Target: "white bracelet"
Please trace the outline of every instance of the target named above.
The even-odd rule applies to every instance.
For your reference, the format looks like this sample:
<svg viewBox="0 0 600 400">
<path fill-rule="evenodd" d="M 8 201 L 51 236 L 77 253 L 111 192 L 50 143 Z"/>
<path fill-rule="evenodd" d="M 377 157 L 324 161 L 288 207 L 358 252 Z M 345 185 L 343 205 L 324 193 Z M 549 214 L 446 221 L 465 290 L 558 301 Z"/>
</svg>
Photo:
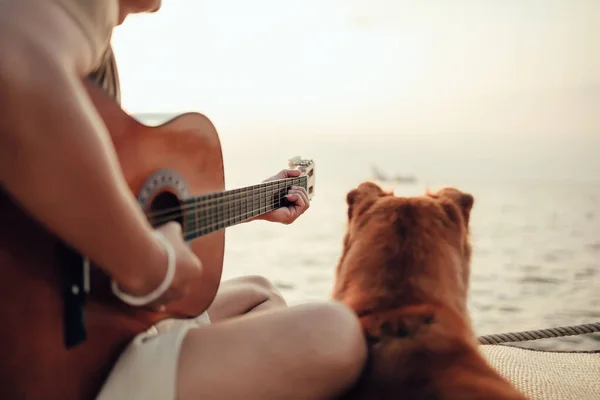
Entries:
<svg viewBox="0 0 600 400">
<path fill-rule="evenodd" d="M 142 296 L 134 296 L 123 292 L 118 288 L 117 284 L 113 279 L 112 284 L 112 293 L 127 304 L 134 306 L 143 306 L 151 303 L 159 298 L 168 289 L 172 282 L 175 274 L 175 252 L 172 245 L 160 231 L 154 231 L 155 235 L 163 244 L 167 253 L 168 260 L 167 271 L 164 279 L 158 287 L 149 294 Z"/>
</svg>

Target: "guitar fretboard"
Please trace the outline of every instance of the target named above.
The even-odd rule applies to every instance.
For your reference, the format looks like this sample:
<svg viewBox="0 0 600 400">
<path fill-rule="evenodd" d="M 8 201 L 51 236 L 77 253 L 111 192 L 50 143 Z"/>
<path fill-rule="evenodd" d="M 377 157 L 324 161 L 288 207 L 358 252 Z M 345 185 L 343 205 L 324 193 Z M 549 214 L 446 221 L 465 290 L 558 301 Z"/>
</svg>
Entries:
<svg viewBox="0 0 600 400">
<path fill-rule="evenodd" d="M 183 234 L 186 241 L 194 239 L 243 222 L 276 209 L 288 205 L 285 195 L 292 186 L 298 186 L 307 189 L 308 177 L 304 174 L 303 176 L 272 181 L 247 187 L 203 195 L 185 200 L 180 207 L 159 214 L 150 221 L 154 225 L 159 225 L 172 220 L 183 219 Z"/>
</svg>

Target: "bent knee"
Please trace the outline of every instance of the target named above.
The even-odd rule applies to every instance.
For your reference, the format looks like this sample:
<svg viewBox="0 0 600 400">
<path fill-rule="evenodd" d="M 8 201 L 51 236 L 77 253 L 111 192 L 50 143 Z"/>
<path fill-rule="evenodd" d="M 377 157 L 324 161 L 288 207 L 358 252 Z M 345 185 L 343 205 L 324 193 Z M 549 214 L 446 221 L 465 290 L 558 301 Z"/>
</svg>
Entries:
<svg viewBox="0 0 600 400">
<path fill-rule="evenodd" d="M 285 300 L 280 292 L 270 280 L 263 276 L 259 275 L 249 275 L 241 278 L 246 285 L 250 286 L 253 291 L 260 293 L 265 297 L 270 300 L 274 302 L 282 305 L 286 305 Z"/>
<path fill-rule="evenodd" d="M 351 380 L 355 379 L 362 369 L 366 360 L 367 350 L 365 338 L 358 318 L 353 311 L 341 303 L 337 302 L 332 302 L 315 305 L 311 313 L 311 321 L 318 338 L 323 342 L 320 347 L 324 350 L 318 357 L 339 373 L 341 377 L 346 377 Z"/>
<path fill-rule="evenodd" d="M 246 275 L 248 276 L 243 276 L 239 278 L 237 278 L 241 280 L 245 283 L 256 286 L 256 287 L 266 289 L 268 290 L 275 289 L 275 287 L 271 281 L 265 277 L 261 275 Z"/>
</svg>

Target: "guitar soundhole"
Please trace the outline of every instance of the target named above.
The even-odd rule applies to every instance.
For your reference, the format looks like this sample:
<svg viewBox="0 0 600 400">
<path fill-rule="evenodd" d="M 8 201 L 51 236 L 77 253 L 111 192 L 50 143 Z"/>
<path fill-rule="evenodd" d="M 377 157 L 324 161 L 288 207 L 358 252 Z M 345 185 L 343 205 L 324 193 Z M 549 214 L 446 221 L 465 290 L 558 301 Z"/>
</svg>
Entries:
<svg viewBox="0 0 600 400">
<path fill-rule="evenodd" d="M 181 200 L 173 193 L 165 191 L 157 194 L 152 201 L 149 208 L 149 221 L 154 227 L 159 226 L 171 221 L 176 221 L 184 228 L 184 217 Z"/>
</svg>

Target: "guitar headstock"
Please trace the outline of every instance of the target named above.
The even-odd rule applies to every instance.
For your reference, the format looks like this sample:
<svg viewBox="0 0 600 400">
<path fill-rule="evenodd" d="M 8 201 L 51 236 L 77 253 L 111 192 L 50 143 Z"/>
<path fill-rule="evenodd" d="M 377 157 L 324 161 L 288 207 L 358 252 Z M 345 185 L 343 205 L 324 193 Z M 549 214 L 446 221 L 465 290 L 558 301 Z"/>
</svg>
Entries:
<svg viewBox="0 0 600 400">
<path fill-rule="evenodd" d="M 298 169 L 302 171 L 303 175 L 307 175 L 307 189 L 309 200 L 311 200 L 314 194 L 315 180 L 315 176 L 314 171 L 315 165 L 314 160 L 302 159 L 299 155 L 289 159 L 289 165 L 288 163 L 290 169 Z"/>
</svg>

